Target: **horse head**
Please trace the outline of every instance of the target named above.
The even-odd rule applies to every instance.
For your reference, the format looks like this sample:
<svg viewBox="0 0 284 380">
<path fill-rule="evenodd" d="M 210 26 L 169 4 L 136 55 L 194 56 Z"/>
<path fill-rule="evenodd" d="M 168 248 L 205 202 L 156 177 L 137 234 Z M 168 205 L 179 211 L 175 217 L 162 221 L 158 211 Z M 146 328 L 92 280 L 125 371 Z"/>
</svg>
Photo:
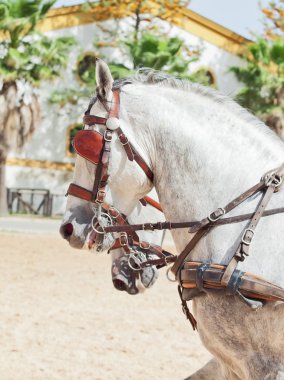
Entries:
<svg viewBox="0 0 284 380">
<path fill-rule="evenodd" d="M 125 141 L 123 131 L 127 131 L 128 137 L 133 132 L 127 116 L 119 119 L 122 108 L 118 99 L 114 99 L 113 84 L 113 79 L 108 67 L 102 60 L 97 60 L 96 75 L 97 84 L 96 95 L 91 101 L 85 115 L 86 128 L 75 136 L 73 145 L 77 153 L 73 182 L 79 192 L 79 187 L 88 191 L 83 198 L 78 198 L 69 190 L 66 210 L 60 231 L 63 237 L 69 241 L 70 245 L 76 248 L 81 248 L 92 245 L 91 239 L 92 225 L 96 224 L 97 218 L 98 206 L 103 203 L 99 198 L 103 197 L 105 202 L 110 205 L 115 205 L 115 208 L 125 215 L 130 215 L 143 196 L 150 191 L 153 185 L 149 179 L 132 158 L 128 159 L 133 150 L 142 151 L 142 147 L 129 148 L 129 144 Z M 109 222 L 103 212 L 101 216 L 105 223 Z M 145 167 L 150 165 L 145 162 Z M 110 137 L 112 141 L 107 141 Z M 145 156 L 144 152 L 140 154 Z"/>
<path fill-rule="evenodd" d="M 114 223 L 124 223 L 129 221 L 138 222 L 151 217 L 161 221 L 161 212 L 151 208 L 142 206 L 139 201 L 141 197 L 149 191 L 153 185 L 151 181 L 153 176 L 148 164 L 140 155 L 142 149 L 138 146 L 131 146 L 123 131 L 127 130 L 128 136 L 130 131 L 127 118 L 119 120 L 121 107 L 119 94 L 113 88 L 113 79 L 107 65 L 102 61 L 98 59 L 96 68 L 97 84 L 96 95 L 91 101 L 84 117 L 85 128 L 77 133 L 73 141 L 73 145 L 77 154 L 73 182 L 69 187 L 66 211 L 60 230 L 62 236 L 75 248 L 93 248 L 100 251 L 123 247 L 125 249 L 115 249 L 113 253 L 112 274 L 115 287 L 121 290 L 125 290 L 132 294 L 136 294 L 141 288 L 137 287 L 136 280 L 139 276 L 144 288 L 150 287 L 157 277 L 157 270 L 155 266 L 149 266 L 137 271 L 130 263 L 129 259 L 125 254 L 126 248 L 122 241 L 121 237 L 111 233 L 105 234 L 101 229 Z M 139 242 L 141 238 L 150 242 L 161 244 L 164 234 L 160 231 L 153 234 L 146 233 L 134 234 L 134 241 Z M 138 249 L 140 248 L 136 243 L 136 265 L 138 257 L 147 257 Z M 139 163 L 133 162 L 135 157 L 138 157 Z M 138 168 L 140 163 L 142 170 Z"/>
</svg>

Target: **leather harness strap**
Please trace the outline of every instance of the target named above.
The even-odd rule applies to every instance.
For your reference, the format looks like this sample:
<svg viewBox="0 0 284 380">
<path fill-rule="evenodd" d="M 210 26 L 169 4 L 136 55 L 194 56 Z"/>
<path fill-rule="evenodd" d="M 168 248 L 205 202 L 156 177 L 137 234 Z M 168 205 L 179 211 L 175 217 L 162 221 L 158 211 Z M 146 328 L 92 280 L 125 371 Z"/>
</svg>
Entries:
<svg viewBox="0 0 284 380">
<path fill-rule="evenodd" d="M 245 255 L 247 248 L 244 248 L 244 246 L 249 245 L 251 241 L 253 236 L 250 236 L 250 240 L 244 240 L 245 238 L 249 239 L 247 233 L 254 234 L 254 230 L 259 220 L 263 214 L 266 206 L 272 195 L 275 190 L 274 184 L 272 182 L 268 187 L 262 179 L 259 183 L 240 195 L 231 202 L 225 206 L 222 210 L 221 216 L 232 210 L 253 195 L 265 189 L 264 195 L 256 211 L 253 215 L 249 228 L 245 230 L 245 233 L 239 246 L 239 247 L 232 260 L 236 263 L 241 260 L 237 258 L 242 251 Z M 210 221 L 208 223 L 205 218 L 201 221 L 200 226 L 194 236 L 187 245 L 178 257 L 176 261 L 171 270 L 176 276 L 179 270 L 183 264 L 189 254 L 193 249 L 205 233 L 214 226 L 214 221 L 218 219 L 214 218 L 210 216 L 206 219 Z M 224 283 L 228 284 L 228 283 L 233 272 L 236 267 L 233 264 L 228 266 L 228 270 L 225 274 Z M 231 273 L 228 272 L 232 269 Z M 212 224 L 209 223 L 211 220 Z"/>
<path fill-rule="evenodd" d="M 272 301 L 284 301 L 284 289 L 260 277 L 245 271 L 241 277 L 238 289 L 247 297 Z M 207 289 L 226 290 L 226 285 L 221 282 L 227 267 L 225 265 L 213 264 L 206 264 L 206 269 L 203 273 L 203 282 L 202 286 L 204 291 Z M 205 263 L 189 261 L 184 263 L 184 267 L 181 269 L 180 278 L 181 286 L 186 289 L 197 289 L 196 276 L 198 269 Z"/>
<path fill-rule="evenodd" d="M 262 216 L 267 205 L 271 197 L 275 190 L 275 186 L 271 185 L 266 188 L 260 203 L 255 213 L 252 218 L 250 223 L 248 227 L 246 228 L 236 252 L 230 261 L 230 262 L 225 271 L 221 282 L 223 286 L 227 286 L 233 273 L 237 266 L 239 261 L 244 261 L 245 257 L 249 255 L 248 251 L 255 232 L 255 229 Z"/>
</svg>

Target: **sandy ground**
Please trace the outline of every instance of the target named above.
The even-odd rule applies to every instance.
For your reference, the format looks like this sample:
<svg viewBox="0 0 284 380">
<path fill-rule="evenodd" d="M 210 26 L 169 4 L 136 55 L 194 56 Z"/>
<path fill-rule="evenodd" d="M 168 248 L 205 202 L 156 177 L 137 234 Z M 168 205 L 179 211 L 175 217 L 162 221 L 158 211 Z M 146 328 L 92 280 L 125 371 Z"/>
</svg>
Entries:
<svg viewBox="0 0 284 380">
<path fill-rule="evenodd" d="M 1 346 L 0 365 L 0 380 L 7 380 L 63 380 L 84 380 L 133 379 L 138 380 L 161 379 L 172 380 L 184 378 L 198 369 L 209 360 L 210 355 L 202 346 L 197 333 L 192 331 L 181 310 L 175 284 L 168 282 L 163 271 L 154 287 L 142 295 L 132 296 L 113 288 L 110 275 L 110 258 L 105 254 L 97 254 L 73 250 L 55 233 L 38 232 L 37 234 L 1 231 L 0 236 L 0 295 L 1 309 L 0 342 Z"/>
</svg>

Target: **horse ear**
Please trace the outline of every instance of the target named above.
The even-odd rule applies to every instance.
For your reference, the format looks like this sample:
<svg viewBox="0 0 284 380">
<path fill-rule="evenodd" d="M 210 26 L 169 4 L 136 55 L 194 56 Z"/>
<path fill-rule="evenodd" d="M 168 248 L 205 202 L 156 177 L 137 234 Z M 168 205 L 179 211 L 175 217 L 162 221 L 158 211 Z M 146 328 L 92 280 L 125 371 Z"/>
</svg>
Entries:
<svg viewBox="0 0 284 380">
<path fill-rule="evenodd" d="M 103 60 L 99 59 L 97 59 L 96 64 L 96 75 L 97 91 L 100 96 L 104 99 L 108 99 L 111 91 L 114 80 L 113 79 L 110 70 L 108 66 Z"/>
</svg>

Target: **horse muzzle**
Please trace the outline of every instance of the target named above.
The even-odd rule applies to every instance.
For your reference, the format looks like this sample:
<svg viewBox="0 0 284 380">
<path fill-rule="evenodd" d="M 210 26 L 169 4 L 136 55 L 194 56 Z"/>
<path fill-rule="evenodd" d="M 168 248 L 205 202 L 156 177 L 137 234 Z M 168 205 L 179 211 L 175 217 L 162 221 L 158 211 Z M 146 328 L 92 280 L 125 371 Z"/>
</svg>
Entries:
<svg viewBox="0 0 284 380">
<path fill-rule="evenodd" d="M 60 233 L 63 238 L 68 241 L 69 245 L 74 248 L 79 249 L 83 249 L 85 244 L 86 237 L 88 233 L 89 227 L 86 225 L 79 225 L 75 222 L 67 222 L 62 224 L 59 230 Z"/>
</svg>

